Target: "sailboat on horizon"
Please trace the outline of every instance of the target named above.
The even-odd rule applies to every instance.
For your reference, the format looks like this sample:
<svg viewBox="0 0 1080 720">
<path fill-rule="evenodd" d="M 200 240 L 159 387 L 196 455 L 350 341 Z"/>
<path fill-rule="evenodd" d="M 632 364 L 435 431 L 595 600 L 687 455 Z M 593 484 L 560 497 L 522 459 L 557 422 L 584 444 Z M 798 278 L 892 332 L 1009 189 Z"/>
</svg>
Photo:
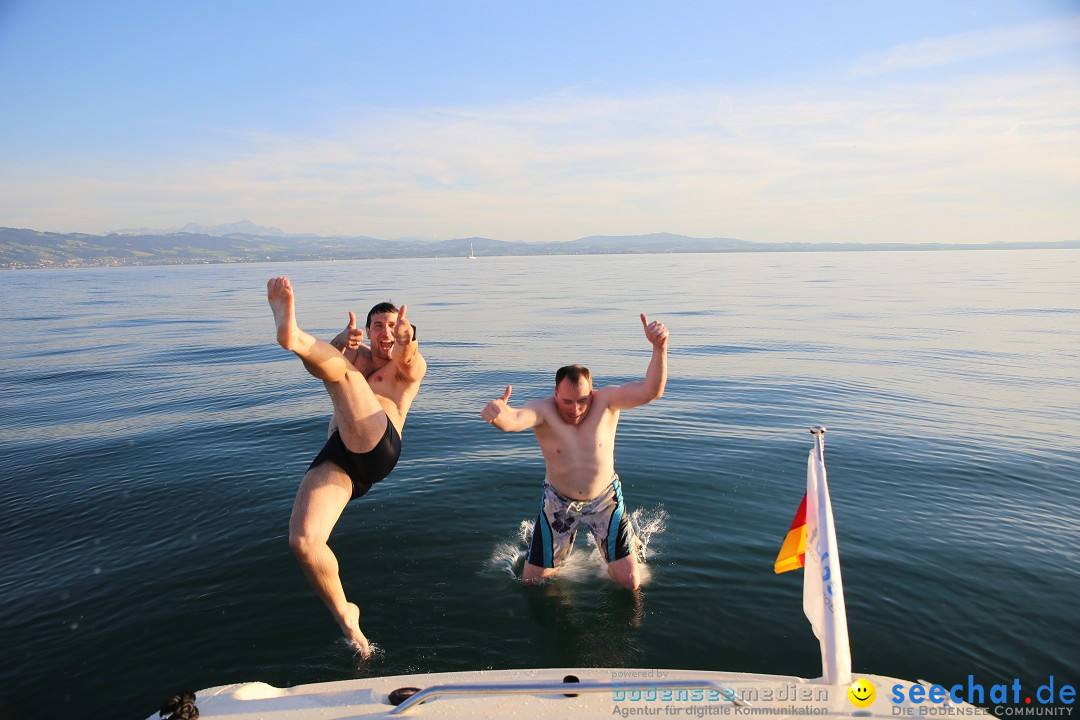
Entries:
<svg viewBox="0 0 1080 720">
<path fill-rule="evenodd" d="M 470 248 L 469 253 L 466 259 L 475 260 L 477 256 L 475 255 L 472 242 L 471 244 L 470 242 Z"/>
</svg>

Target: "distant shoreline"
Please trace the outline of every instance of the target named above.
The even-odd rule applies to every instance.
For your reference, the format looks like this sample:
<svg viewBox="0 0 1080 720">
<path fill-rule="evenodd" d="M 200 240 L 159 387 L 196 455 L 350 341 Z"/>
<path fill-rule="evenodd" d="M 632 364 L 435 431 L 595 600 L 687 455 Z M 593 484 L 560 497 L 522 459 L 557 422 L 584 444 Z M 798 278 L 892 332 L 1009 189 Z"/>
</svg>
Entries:
<svg viewBox="0 0 1080 720">
<path fill-rule="evenodd" d="M 411 239 L 386 240 L 368 237 L 322 237 L 310 235 L 259 235 L 236 233 L 217 235 L 183 232 L 141 235 L 57 233 L 0 227 L 0 269 L 54 269 L 100 267 L 123 267 L 381 259 L 464 258 L 473 250 L 477 258 L 504 257 L 599 255 L 762 253 L 789 252 L 899 252 L 1063 249 L 1080 249 L 1080 240 L 1049 242 L 940 243 L 761 243 L 729 238 L 695 238 L 665 233 L 631 236 L 593 236 L 571 241 L 540 243 L 509 242 L 477 237 L 438 241 Z"/>
</svg>

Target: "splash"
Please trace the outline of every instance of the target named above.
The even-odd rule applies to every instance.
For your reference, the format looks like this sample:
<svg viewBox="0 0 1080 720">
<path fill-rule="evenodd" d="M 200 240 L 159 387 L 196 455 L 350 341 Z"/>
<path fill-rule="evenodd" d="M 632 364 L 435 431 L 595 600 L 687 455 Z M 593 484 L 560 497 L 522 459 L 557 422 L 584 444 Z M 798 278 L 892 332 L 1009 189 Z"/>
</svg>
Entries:
<svg viewBox="0 0 1080 720">
<path fill-rule="evenodd" d="M 369 640 L 370 657 L 364 658 L 359 649 L 357 648 L 345 638 L 339 638 L 335 641 L 335 645 L 343 645 L 351 655 L 354 664 L 358 667 L 363 667 L 374 661 L 384 660 L 387 654 L 384 648 L 380 645 Z"/>
<path fill-rule="evenodd" d="M 509 537 L 496 545 L 486 565 L 487 571 L 517 580 L 520 576 L 526 559 L 532 536 L 534 520 L 520 520 L 517 530 Z M 652 543 L 666 531 L 666 522 L 669 516 L 663 506 L 659 505 L 651 509 L 637 508 L 628 515 L 638 539 L 636 550 L 642 563 L 643 581 L 647 582 L 650 576 L 646 560 L 657 552 Z M 586 531 L 578 533 L 588 538 L 588 550 L 583 552 L 578 547 L 560 568 L 558 577 L 572 582 L 592 580 L 597 577 L 607 577 L 607 567 L 592 534 Z"/>
<path fill-rule="evenodd" d="M 497 544 L 487 564 L 488 569 L 514 578 L 520 577 L 531 539 L 533 524 L 533 520 L 521 520 L 517 532 L 510 538 Z"/>
<path fill-rule="evenodd" d="M 385 649 L 380 645 L 374 642 L 369 641 L 369 647 L 371 654 L 366 660 L 357 650 L 354 656 L 355 659 L 367 662 L 374 660 L 381 660 L 385 659 L 387 654 Z"/>
<path fill-rule="evenodd" d="M 653 540 L 664 533 L 667 528 L 666 523 L 669 515 L 660 503 L 656 507 L 648 510 L 641 508 L 636 509 L 630 513 L 630 519 L 639 540 L 639 558 L 643 563 L 651 554 L 655 554 L 656 550 L 650 551 L 650 546 Z"/>
</svg>

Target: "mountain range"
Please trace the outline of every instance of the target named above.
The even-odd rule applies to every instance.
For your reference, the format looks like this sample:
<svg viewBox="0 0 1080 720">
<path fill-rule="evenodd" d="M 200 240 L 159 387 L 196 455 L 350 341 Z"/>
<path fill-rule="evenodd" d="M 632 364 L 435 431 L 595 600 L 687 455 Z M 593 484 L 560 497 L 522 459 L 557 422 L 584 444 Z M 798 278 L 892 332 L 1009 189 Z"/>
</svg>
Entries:
<svg viewBox="0 0 1080 720">
<path fill-rule="evenodd" d="M 234 234 L 243 234 L 261 236 L 281 237 L 288 234 L 277 228 L 260 226 L 246 220 L 237 222 L 211 226 L 206 226 L 195 223 L 189 223 L 181 228 L 163 229 L 140 228 L 136 229 L 122 229 L 109 232 L 104 235 L 149 236 L 169 235 L 181 233 L 206 235 L 213 237 L 222 237 Z"/>
<path fill-rule="evenodd" d="M 471 249 L 477 257 L 545 255 L 765 252 L 971 250 L 1004 249 L 1080 249 L 1080 240 L 1057 242 L 1003 242 L 970 244 L 926 243 L 761 243 L 724 237 L 698 238 L 666 233 L 626 236 L 591 236 L 564 242 L 513 242 L 477 237 L 435 241 L 411 238 L 383 239 L 365 236 L 339 236 L 297 235 L 243 221 L 237 223 L 207 227 L 192 223 L 178 230 L 128 229 L 103 235 L 46 232 L 27 229 L 0 227 L 0 269 L 64 267 L 190 264 L 386 258 L 465 257 Z"/>
</svg>

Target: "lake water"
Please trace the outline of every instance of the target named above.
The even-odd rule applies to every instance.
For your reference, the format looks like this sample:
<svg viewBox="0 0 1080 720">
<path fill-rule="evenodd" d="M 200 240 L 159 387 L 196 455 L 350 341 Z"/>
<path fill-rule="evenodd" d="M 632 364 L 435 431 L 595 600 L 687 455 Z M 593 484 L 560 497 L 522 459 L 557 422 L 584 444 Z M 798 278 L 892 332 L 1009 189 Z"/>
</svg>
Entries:
<svg viewBox="0 0 1080 720">
<path fill-rule="evenodd" d="M 827 425 L 826 458 L 843 565 L 854 670 L 932 681 L 1043 684 L 1050 675 L 1077 685 L 1080 594 L 1080 251 L 969 251 L 482 258 L 5 272 L 0 289 L 3 412 L 0 416 L 0 717 L 146 718 L 175 690 L 258 680 L 281 686 L 365 676 L 488 668 L 591 666 L 714 669 L 819 676 L 820 651 L 801 609 L 802 572 L 773 575 L 772 564 L 804 490 L 810 425 Z M 403 458 L 392 475 L 347 509 L 332 538 L 348 594 L 362 606 L 362 627 L 381 650 L 370 662 L 355 658 L 303 577 L 287 545 L 287 523 L 297 484 L 324 438 L 331 405 L 320 383 L 276 343 L 264 283 L 280 273 L 293 279 L 300 325 L 325 338 L 384 298 L 407 304 L 430 368 L 405 428 Z M 479 419 L 480 408 L 511 382 L 514 404 L 551 393 L 555 367 L 576 361 L 590 366 L 599 385 L 640 379 L 650 358 L 638 313 L 666 322 L 671 333 L 670 380 L 661 401 L 623 414 L 615 456 L 627 502 L 646 540 L 650 576 L 640 607 L 605 577 L 594 549 L 581 538 L 564 578 L 544 586 L 523 588 L 513 578 L 541 489 L 544 466 L 532 433 L 502 434 Z"/>
</svg>

